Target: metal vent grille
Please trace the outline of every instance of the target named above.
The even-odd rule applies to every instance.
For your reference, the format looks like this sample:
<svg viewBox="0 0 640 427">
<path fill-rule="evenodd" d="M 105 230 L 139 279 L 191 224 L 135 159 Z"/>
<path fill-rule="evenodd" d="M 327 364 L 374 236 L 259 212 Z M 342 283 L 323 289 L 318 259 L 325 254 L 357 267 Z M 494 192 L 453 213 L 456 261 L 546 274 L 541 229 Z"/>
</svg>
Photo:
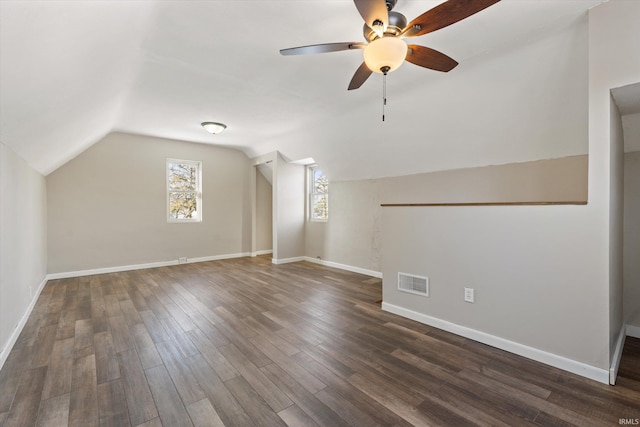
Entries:
<svg viewBox="0 0 640 427">
<path fill-rule="evenodd" d="M 413 275 L 405 273 L 398 273 L 398 290 L 414 294 L 425 296 L 429 297 L 429 286 L 428 277 Z"/>
</svg>

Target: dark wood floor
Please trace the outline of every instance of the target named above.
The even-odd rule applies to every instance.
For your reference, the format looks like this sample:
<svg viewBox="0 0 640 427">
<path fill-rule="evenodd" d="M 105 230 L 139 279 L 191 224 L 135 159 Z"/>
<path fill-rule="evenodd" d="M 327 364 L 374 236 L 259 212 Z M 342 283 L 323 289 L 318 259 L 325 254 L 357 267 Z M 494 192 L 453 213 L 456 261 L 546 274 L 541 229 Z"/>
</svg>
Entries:
<svg viewBox="0 0 640 427">
<path fill-rule="evenodd" d="M 91 426 L 247 426 L 434 425 L 453 426 L 476 425 L 505 426 L 541 425 L 612 426 L 640 419 L 640 340 L 628 338 L 617 386 L 606 386 L 382 311 L 376 303 L 382 297 L 380 280 L 309 263 L 273 266 L 266 257 L 219 261 L 53 281 L 46 285 L 30 318 L 0 374 L 0 423 L 6 427 L 74 425 Z"/>
</svg>

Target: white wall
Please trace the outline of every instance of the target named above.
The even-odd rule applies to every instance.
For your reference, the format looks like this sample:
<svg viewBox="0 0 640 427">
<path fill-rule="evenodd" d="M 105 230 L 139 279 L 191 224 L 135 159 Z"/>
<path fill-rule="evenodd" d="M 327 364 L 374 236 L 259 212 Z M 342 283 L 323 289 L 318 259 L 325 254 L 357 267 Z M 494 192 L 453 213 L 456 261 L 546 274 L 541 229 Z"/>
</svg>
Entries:
<svg viewBox="0 0 640 427">
<path fill-rule="evenodd" d="M 620 163 L 615 157 L 618 149 L 611 144 L 618 145 L 617 139 L 611 140 L 612 133 L 611 106 L 611 89 L 637 83 L 640 76 L 640 55 L 636 55 L 640 48 L 640 26 L 636 25 L 640 17 L 640 1 L 612 0 L 590 10 L 589 17 L 589 122 L 590 183 L 589 200 L 597 206 L 617 205 L 617 186 L 610 184 L 610 178 L 619 176 Z M 593 223 L 593 227 L 604 238 L 597 242 L 604 250 L 603 257 L 612 260 L 610 268 L 618 268 L 617 254 L 620 250 L 618 239 L 611 239 L 608 233 L 619 217 L 616 209 L 613 218 L 607 208 L 604 218 Z M 606 296 L 610 320 L 620 318 L 620 307 L 615 293 Z M 613 362 L 617 337 L 615 324 L 609 324 L 610 331 L 608 339 L 609 359 Z M 618 289 L 610 274 L 606 281 L 610 288 Z"/>
<path fill-rule="evenodd" d="M 249 253 L 251 244 L 250 160 L 240 151 L 208 145 L 118 133 L 114 132 L 59 169 L 47 176 L 48 195 L 49 273 L 68 272 L 160 262 L 176 261 L 180 257 L 195 258 L 221 256 Z M 203 220 L 199 223 L 168 223 L 166 203 L 166 158 L 202 161 Z"/>
<path fill-rule="evenodd" d="M 624 257 L 624 317 L 626 324 L 636 327 L 640 330 L 640 261 L 640 206 L 640 151 L 625 153 L 624 177 L 624 247 L 623 251 Z"/>
<path fill-rule="evenodd" d="M 25 161 L 4 144 L 0 143 L 0 324 L 0 368 L 4 362 L 17 336 L 15 328 L 20 324 L 44 281 L 47 272 L 46 213 L 46 189 L 45 178 L 28 165 Z"/>
<path fill-rule="evenodd" d="M 465 207 L 383 208 L 382 222 L 383 296 L 384 302 L 510 341 L 604 369 L 608 366 L 608 320 L 606 282 L 603 278 L 607 257 L 603 257 L 596 246 L 597 236 L 591 229 L 591 217 L 588 206 L 524 206 L 486 207 Z M 430 277 L 431 297 L 423 298 L 398 292 L 396 279 L 398 271 Z M 476 301 L 473 305 L 463 301 L 463 287 L 475 288 Z M 389 199 L 389 193 L 381 195 L 383 203 Z"/>
<path fill-rule="evenodd" d="M 610 355 L 614 354 L 621 334 L 625 335 L 623 312 L 623 223 L 624 201 L 624 138 L 621 115 L 612 96 L 610 102 L 610 159 L 611 163 L 610 176 L 610 196 L 609 213 L 610 221 L 609 234 L 610 260 L 609 283 L 609 300 Z"/>
</svg>

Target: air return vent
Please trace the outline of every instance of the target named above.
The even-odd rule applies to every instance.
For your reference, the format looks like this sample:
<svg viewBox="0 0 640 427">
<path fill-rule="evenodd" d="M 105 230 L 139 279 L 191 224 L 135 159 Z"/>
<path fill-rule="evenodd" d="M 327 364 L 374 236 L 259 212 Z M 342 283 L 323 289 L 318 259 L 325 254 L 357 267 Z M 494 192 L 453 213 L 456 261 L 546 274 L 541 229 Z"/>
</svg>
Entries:
<svg viewBox="0 0 640 427">
<path fill-rule="evenodd" d="M 425 296 L 429 297 L 429 290 L 428 277 L 413 275 L 405 273 L 398 273 L 398 290 L 409 293 Z"/>
</svg>

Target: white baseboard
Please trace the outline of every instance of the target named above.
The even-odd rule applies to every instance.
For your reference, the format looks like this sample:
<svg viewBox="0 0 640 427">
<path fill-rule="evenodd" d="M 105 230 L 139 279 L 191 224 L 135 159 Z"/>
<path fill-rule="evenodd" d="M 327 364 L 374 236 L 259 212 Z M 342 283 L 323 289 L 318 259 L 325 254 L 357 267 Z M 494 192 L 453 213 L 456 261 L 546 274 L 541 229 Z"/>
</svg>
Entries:
<svg viewBox="0 0 640 427">
<path fill-rule="evenodd" d="M 280 259 L 272 258 L 272 263 L 277 265 L 282 264 L 298 262 L 306 260 L 305 259 L 305 257 L 300 257 L 284 258 Z"/>
<path fill-rule="evenodd" d="M 39 285 L 22 317 L 0 353 L 0 369 L 2 368 L 25 325 L 42 291 L 48 280 L 48 276 L 45 276 Z"/>
<path fill-rule="evenodd" d="M 382 278 L 382 273 L 377 271 L 362 268 L 348 265 L 342 264 L 335 262 L 309 257 L 305 257 L 305 260 L 314 263 L 326 266 L 340 269 L 361 274 L 370 276 L 378 278 Z"/>
<path fill-rule="evenodd" d="M 627 326 L 626 324 L 626 335 L 632 337 L 640 339 L 640 326 L 637 326 L 628 324 Z"/>
<path fill-rule="evenodd" d="M 178 265 L 178 260 L 155 262 L 93 269 L 56 273 L 52 273 L 47 276 L 48 280 L 60 279 L 127 271 Z M 307 261 L 327 266 L 370 276 L 378 278 L 382 278 L 382 273 L 375 271 L 330 261 L 316 259 L 310 257 L 303 256 L 297 257 L 278 259 L 273 258 L 272 263 L 276 265 L 303 261 Z M 186 263 L 193 263 L 220 260 L 252 256 L 272 254 L 273 250 L 265 250 L 263 251 L 217 255 L 213 256 L 192 258 L 188 258 Z"/>
<path fill-rule="evenodd" d="M 471 339 L 545 364 L 609 385 L 609 371 L 567 358 L 489 334 L 417 312 L 398 306 L 383 302 L 382 309 L 389 312 Z"/>
<path fill-rule="evenodd" d="M 204 257 L 192 258 L 188 258 L 186 263 L 194 263 L 212 261 L 230 259 L 245 257 L 249 257 L 252 253 L 246 252 L 247 253 L 228 254 L 212 256 Z"/>
<path fill-rule="evenodd" d="M 616 380 L 619 367 L 621 359 L 626 336 L 626 326 L 622 325 L 621 329 L 619 332 L 616 342 L 615 350 L 611 360 L 611 364 L 609 372 L 609 382 L 611 385 L 615 385 Z"/>
<path fill-rule="evenodd" d="M 149 263 L 101 268 L 66 272 L 54 273 L 49 274 L 48 277 L 50 280 L 57 279 L 62 279 L 86 276 L 91 275 L 105 274 L 110 273 L 128 271 L 151 268 L 163 267 L 165 266 L 178 265 L 178 259 L 173 261 L 169 261 Z"/>
<path fill-rule="evenodd" d="M 304 261 L 306 261 L 330 267 L 335 268 L 370 276 L 378 278 L 382 278 L 382 273 L 375 271 L 330 261 L 323 260 L 306 256 L 298 257 L 280 259 L 272 258 L 272 263 L 277 265 L 282 264 Z"/>
<path fill-rule="evenodd" d="M 251 257 L 256 257 L 256 256 L 272 254 L 273 252 L 273 250 L 262 250 L 260 251 L 252 252 L 251 255 Z"/>
<path fill-rule="evenodd" d="M 172 260 L 170 261 L 166 261 L 120 266 L 76 271 L 57 273 L 52 273 L 47 276 L 48 280 L 69 278 L 118 272 L 129 271 L 144 269 L 178 265 L 180 261 L 176 260 Z M 227 254 L 204 257 L 190 258 L 187 259 L 186 263 L 193 263 L 228 259 L 244 257 L 250 256 L 250 253 Z"/>
</svg>

